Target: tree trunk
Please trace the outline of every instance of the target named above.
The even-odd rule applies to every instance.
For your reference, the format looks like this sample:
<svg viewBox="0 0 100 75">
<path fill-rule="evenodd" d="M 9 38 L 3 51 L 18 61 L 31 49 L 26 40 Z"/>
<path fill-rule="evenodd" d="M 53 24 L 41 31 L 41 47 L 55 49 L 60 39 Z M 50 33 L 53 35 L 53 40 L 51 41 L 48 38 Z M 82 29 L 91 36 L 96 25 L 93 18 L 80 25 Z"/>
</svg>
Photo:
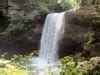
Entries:
<svg viewBox="0 0 100 75">
<path fill-rule="evenodd" d="M 87 0 L 82 0 L 82 4 L 81 2 L 82 5 L 87 5 Z"/>
<path fill-rule="evenodd" d="M 95 5 L 96 4 L 96 0 L 92 0 L 92 4 Z"/>
</svg>

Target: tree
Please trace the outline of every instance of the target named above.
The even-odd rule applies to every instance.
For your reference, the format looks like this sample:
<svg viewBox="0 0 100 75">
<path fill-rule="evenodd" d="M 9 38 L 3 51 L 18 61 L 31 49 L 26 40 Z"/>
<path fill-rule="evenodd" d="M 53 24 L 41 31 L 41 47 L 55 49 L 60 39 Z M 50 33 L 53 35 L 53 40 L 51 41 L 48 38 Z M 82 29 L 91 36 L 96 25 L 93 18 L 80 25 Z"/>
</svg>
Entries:
<svg viewBox="0 0 100 75">
<path fill-rule="evenodd" d="M 88 0 L 82 0 L 82 4 L 81 2 L 82 5 L 86 5 L 87 1 Z"/>
<path fill-rule="evenodd" d="M 92 0 L 92 4 L 94 5 L 96 1 L 97 0 Z"/>
</svg>

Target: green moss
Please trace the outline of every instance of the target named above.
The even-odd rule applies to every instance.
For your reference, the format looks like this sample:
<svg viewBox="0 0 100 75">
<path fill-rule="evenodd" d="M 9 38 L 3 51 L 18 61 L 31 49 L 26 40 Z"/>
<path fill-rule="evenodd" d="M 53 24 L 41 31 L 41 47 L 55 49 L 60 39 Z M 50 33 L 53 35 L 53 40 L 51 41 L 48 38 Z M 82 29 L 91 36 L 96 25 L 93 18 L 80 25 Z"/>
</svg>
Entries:
<svg viewBox="0 0 100 75">
<path fill-rule="evenodd" d="M 87 39 L 88 37 L 87 44 L 88 45 L 94 44 L 93 43 L 95 40 L 95 34 L 92 32 L 89 33 Z"/>
</svg>

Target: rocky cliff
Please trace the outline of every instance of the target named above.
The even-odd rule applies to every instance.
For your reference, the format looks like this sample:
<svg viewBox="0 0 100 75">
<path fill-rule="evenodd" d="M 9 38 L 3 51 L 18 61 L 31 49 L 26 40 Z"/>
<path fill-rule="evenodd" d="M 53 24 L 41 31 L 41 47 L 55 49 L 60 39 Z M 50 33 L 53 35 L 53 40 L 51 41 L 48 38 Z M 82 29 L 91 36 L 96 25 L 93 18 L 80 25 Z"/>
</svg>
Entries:
<svg viewBox="0 0 100 75">
<path fill-rule="evenodd" d="M 43 25 L 45 20 L 46 16 L 49 12 L 43 11 L 38 10 L 40 9 L 35 9 L 34 4 L 28 8 L 28 2 L 24 1 L 26 2 L 21 1 L 20 3 L 13 2 L 9 0 L 10 6 L 8 13 L 9 13 L 8 16 L 4 16 L 4 15 L 1 10 L 0 18 L 0 26 L 1 25 L 5 25 L 0 27 L 0 53 L 4 53 L 6 52 L 8 53 L 7 58 L 9 55 L 18 54 L 26 54 L 34 51 L 39 49 L 39 45 L 42 32 Z M 59 56 L 62 57 L 63 57 L 67 55 L 75 55 L 76 57 L 79 56 L 84 56 L 86 57 L 90 55 L 91 56 L 95 56 L 100 55 L 100 18 L 100 9 L 99 11 L 100 6 L 99 5 L 97 6 L 91 5 L 93 6 L 84 6 L 86 5 L 82 6 L 77 10 L 75 11 L 67 11 L 65 15 L 65 31 L 63 39 L 60 41 L 59 45 L 60 47 L 59 52 Z M 4 21 L 6 22 L 3 22 Z"/>
<path fill-rule="evenodd" d="M 65 19 L 66 24 L 65 27 L 65 34 L 63 39 L 61 43 L 60 42 L 61 47 L 59 51 L 60 51 L 59 53 L 63 55 L 61 56 L 72 54 L 76 54 L 76 56 L 78 52 L 79 54 L 77 55 L 82 56 L 86 56 L 84 57 L 91 56 L 99 56 L 100 54 L 100 10 L 97 8 L 100 8 L 100 6 L 88 6 L 88 7 L 84 5 L 85 6 L 80 7 L 78 10 L 69 12 L 66 12 Z"/>
</svg>

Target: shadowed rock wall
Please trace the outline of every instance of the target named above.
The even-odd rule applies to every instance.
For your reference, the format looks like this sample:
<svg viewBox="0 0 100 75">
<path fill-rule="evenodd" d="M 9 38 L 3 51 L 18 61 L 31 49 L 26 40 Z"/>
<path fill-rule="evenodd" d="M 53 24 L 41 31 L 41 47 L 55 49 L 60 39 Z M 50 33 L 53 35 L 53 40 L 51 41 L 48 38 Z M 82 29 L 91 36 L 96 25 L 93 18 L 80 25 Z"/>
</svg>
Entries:
<svg viewBox="0 0 100 75">
<path fill-rule="evenodd" d="M 66 55 L 70 55 L 70 54 L 74 55 L 78 53 L 80 53 L 80 56 L 86 56 L 84 57 L 91 56 L 99 56 L 100 54 L 100 29 L 99 31 L 100 27 L 99 25 L 100 23 L 100 12 L 96 11 L 97 9 L 93 6 L 88 7 L 84 6 L 83 7 L 79 7 L 81 8 L 76 11 L 74 11 L 66 12 L 65 19 L 65 31 L 64 35 L 65 34 L 61 42 L 60 41 L 60 46 L 59 53 L 60 57 L 62 57 Z"/>
</svg>

